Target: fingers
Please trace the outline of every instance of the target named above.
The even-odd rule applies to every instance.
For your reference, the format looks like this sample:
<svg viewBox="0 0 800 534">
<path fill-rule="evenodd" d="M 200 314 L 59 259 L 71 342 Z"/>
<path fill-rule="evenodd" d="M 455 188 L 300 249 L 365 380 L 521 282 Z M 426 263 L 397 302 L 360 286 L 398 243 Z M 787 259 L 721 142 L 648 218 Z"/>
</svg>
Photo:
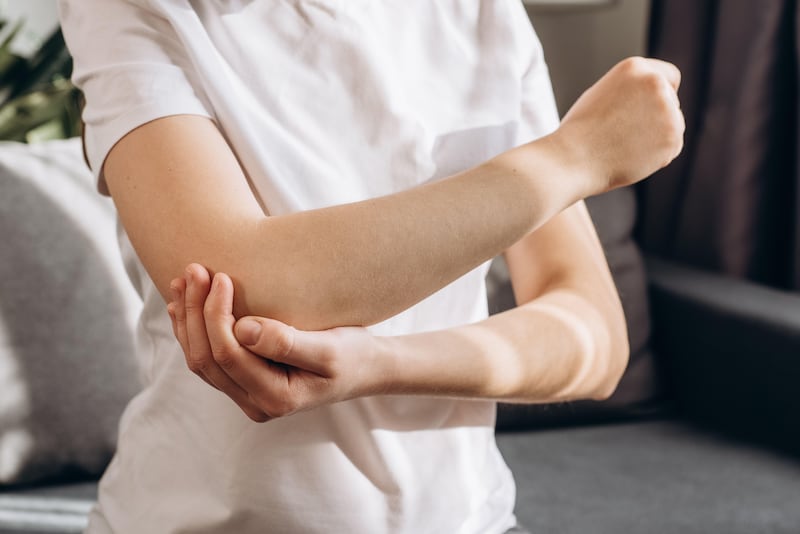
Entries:
<svg viewBox="0 0 800 534">
<path fill-rule="evenodd" d="M 196 373 L 205 375 L 216 384 L 216 380 L 210 376 L 215 370 L 210 357 L 211 353 L 205 330 L 205 324 L 203 316 L 203 306 L 210 287 L 210 279 L 208 271 L 195 263 L 187 267 L 185 273 L 185 283 L 184 304 L 187 345 L 186 357 L 189 368 Z"/>
<path fill-rule="evenodd" d="M 233 334 L 233 326 L 236 321 L 232 313 L 233 285 L 229 277 L 222 273 L 216 273 L 211 291 L 206 301 L 204 312 L 211 352 L 215 361 L 233 380 L 241 388 L 255 398 L 261 398 L 264 389 L 268 388 L 281 378 L 285 378 L 285 373 L 268 360 L 274 360 L 275 350 L 264 351 L 262 358 L 243 347 Z"/>
<path fill-rule="evenodd" d="M 662 60 L 650 58 L 643 61 L 647 63 L 639 63 L 645 65 L 647 70 L 656 76 L 659 81 L 658 85 L 661 90 L 659 94 L 669 105 L 667 109 L 671 119 L 669 123 L 670 127 L 663 129 L 667 133 L 668 145 L 674 148 L 663 163 L 667 164 L 680 154 L 683 146 L 683 136 L 685 129 L 685 119 L 681 111 L 678 91 L 681 81 L 681 71 L 673 64 Z"/>
<path fill-rule="evenodd" d="M 171 301 L 167 306 L 167 310 L 172 322 L 173 333 L 181 346 L 188 364 L 189 350 L 188 334 L 186 328 L 185 297 L 186 282 L 184 278 L 178 278 L 171 281 L 170 285 Z M 217 388 L 202 372 L 195 373 L 212 387 Z"/>
<path fill-rule="evenodd" d="M 167 305 L 167 310 L 172 322 L 173 333 L 180 344 L 185 354 L 188 354 L 188 339 L 186 334 L 185 313 L 185 307 L 177 303 L 184 303 L 185 279 L 181 278 L 171 280 L 170 287 L 171 302 Z"/>
<path fill-rule="evenodd" d="M 675 91 L 678 91 L 681 81 L 681 72 L 674 64 L 658 59 L 649 59 L 651 66 L 659 73 L 664 76 Z"/>
<path fill-rule="evenodd" d="M 184 348 L 187 364 L 192 371 L 234 400 L 249 417 L 256 421 L 265 421 L 268 417 L 251 400 L 246 392 L 231 379 L 215 360 L 208 334 L 204 310 L 207 298 L 210 294 L 210 278 L 207 270 L 199 265 L 193 264 L 186 268 L 185 286 L 183 311 L 177 305 L 175 311 L 176 335 L 183 337 L 186 341 L 181 343 Z M 228 320 L 228 329 L 232 327 L 234 320 L 231 314 Z M 232 291 L 229 299 L 228 310 L 232 307 Z M 182 312 L 185 320 L 180 320 Z"/>
<path fill-rule="evenodd" d="M 234 400 L 251 419 L 261 421 L 290 414 L 329 396 L 329 384 L 342 372 L 337 362 L 339 337 L 331 332 L 301 332 L 279 321 L 258 317 L 237 322 L 233 314 L 234 287 L 230 277 L 218 272 L 212 280 L 204 267 L 193 263 L 187 268 L 184 279 L 174 280 L 171 285 L 172 301 L 168 306 L 174 333 L 185 353 L 187 364 L 193 372 Z"/>
<path fill-rule="evenodd" d="M 666 97 L 672 104 L 671 111 L 675 137 L 672 141 L 675 150 L 670 155 L 670 161 L 679 155 L 683 147 L 683 135 L 685 131 L 685 119 L 680 108 L 680 103 L 677 91 L 678 91 L 681 81 L 681 72 L 674 64 L 656 59 L 649 59 L 650 63 L 657 73 L 668 81 L 670 88 L 664 91 Z"/>
<path fill-rule="evenodd" d="M 281 417 L 295 412 L 303 407 L 302 396 L 290 388 L 290 379 L 287 367 L 276 362 L 276 357 L 291 349 L 291 344 L 282 345 L 281 336 L 260 357 L 241 345 L 233 333 L 234 318 L 232 314 L 233 285 L 229 277 L 221 273 L 216 273 L 210 294 L 206 301 L 205 316 L 211 348 L 215 360 L 225 371 L 249 396 L 253 403 L 266 414 L 272 417 Z M 269 321 L 292 331 L 290 327 L 276 321 Z"/>
</svg>

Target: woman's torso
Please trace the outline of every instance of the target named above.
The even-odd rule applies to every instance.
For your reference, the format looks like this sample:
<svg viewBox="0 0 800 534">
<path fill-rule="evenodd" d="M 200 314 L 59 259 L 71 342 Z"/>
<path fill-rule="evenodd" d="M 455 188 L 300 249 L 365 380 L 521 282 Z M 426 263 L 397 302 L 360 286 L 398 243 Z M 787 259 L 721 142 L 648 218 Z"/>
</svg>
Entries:
<svg viewBox="0 0 800 534">
<path fill-rule="evenodd" d="M 361 200 L 398 191 L 456 173 L 519 143 L 521 82 L 526 66 L 520 51 L 521 32 L 530 31 L 519 4 L 506 1 L 361 0 L 141 1 L 121 4 L 158 22 L 170 47 L 181 50 L 181 66 L 194 93 L 230 143 L 266 212 L 275 215 Z M 478 533 L 501 532 L 513 525 L 514 484 L 494 442 L 495 404 L 490 402 L 406 397 L 375 397 L 344 402 L 259 425 L 246 418 L 232 402 L 190 373 L 172 335 L 164 304 L 123 235 L 121 249 L 146 303 L 139 327 L 139 351 L 147 385 L 123 415 L 118 451 L 101 483 L 99 507 L 93 512 L 90 532 L 229 532 Z M 485 318 L 485 264 L 403 313 L 371 329 L 377 334 L 392 335 L 444 328 Z"/>
</svg>

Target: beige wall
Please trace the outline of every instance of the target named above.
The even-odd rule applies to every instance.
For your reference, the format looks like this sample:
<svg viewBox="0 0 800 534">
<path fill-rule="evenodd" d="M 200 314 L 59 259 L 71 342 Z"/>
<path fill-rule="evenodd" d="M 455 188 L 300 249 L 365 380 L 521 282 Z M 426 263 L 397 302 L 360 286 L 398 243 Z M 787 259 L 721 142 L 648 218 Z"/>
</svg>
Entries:
<svg viewBox="0 0 800 534">
<path fill-rule="evenodd" d="M 542 42 L 549 67 L 559 108 L 562 115 L 584 90 L 619 60 L 627 56 L 644 54 L 645 49 L 650 0 L 612 0 L 606 5 L 594 7 L 546 7 L 528 6 L 527 11 Z"/>
</svg>

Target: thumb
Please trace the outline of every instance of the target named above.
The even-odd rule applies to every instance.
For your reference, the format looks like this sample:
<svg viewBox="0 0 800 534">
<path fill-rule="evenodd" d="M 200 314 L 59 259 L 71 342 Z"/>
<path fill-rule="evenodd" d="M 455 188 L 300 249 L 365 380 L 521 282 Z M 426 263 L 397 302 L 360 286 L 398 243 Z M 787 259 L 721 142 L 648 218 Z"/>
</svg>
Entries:
<svg viewBox="0 0 800 534">
<path fill-rule="evenodd" d="M 310 332 L 298 330 L 277 320 L 260 317 L 249 316 L 240 319 L 234 326 L 234 333 L 239 343 L 252 352 L 270 360 L 313 372 L 324 376 L 328 370 L 323 363 L 326 359 L 321 356 L 331 353 L 333 348 L 329 337 L 323 332 Z"/>
<path fill-rule="evenodd" d="M 294 328 L 278 321 L 261 317 L 248 316 L 238 320 L 234 326 L 234 333 L 239 343 L 255 353 L 270 359 L 281 361 L 291 352 L 294 344 Z"/>
</svg>

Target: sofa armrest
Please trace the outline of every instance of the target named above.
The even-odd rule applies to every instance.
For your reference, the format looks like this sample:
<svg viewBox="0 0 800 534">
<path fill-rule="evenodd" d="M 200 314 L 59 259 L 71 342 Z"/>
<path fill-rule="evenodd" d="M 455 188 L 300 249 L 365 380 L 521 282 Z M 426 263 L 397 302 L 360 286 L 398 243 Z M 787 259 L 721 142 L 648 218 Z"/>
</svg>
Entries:
<svg viewBox="0 0 800 534">
<path fill-rule="evenodd" d="M 776 446 L 800 454 L 800 425 L 797 418 L 800 408 L 799 382 L 800 378 L 800 294 L 772 289 L 752 283 L 677 265 L 660 260 L 648 259 L 646 263 L 649 277 L 653 324 L 653 342 L 665 380 L 681 412 L 705 426 Z"/>
</svg>

